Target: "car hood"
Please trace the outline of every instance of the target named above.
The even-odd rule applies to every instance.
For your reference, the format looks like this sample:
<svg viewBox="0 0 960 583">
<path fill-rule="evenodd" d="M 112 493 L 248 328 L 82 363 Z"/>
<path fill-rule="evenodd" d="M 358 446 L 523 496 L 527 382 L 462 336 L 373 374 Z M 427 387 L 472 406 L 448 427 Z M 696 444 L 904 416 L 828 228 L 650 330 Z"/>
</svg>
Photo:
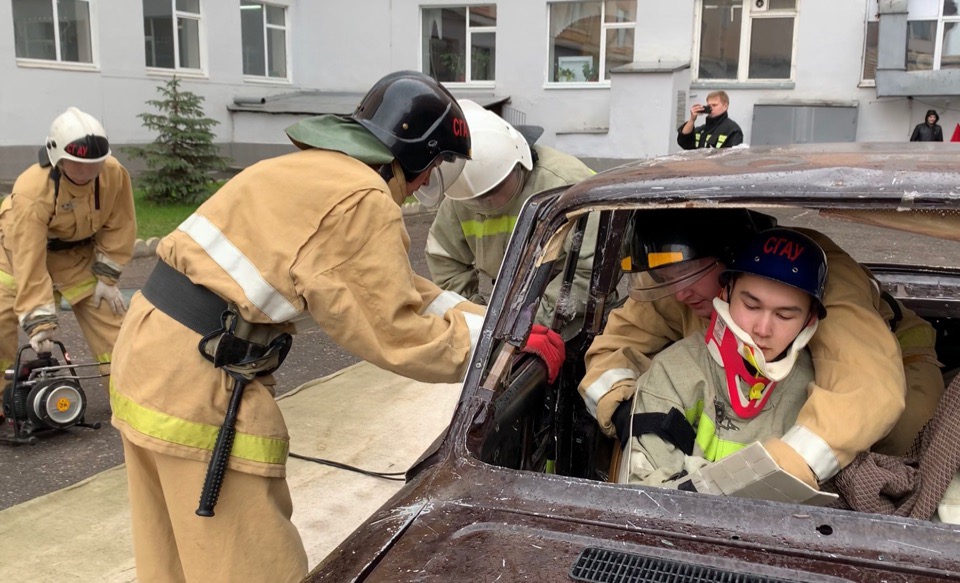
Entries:
<svg viewBox="0 0 960 583">
<path fill-rule="evenodd" d="M 600 581 L 669 581 L 657 573 L 705 571 L 700 581 L 947 581 L 960 565 L 949 549 L 960 543 L 957 532 L 930 523 L 761 501 L 697 495 L 660 489 L 614 487 L 577 479 L 540 475 L 534 484 L 525 473 L 463 463 L 424 474 L 409 484 L 310 573 L 309 581 L 561 581 L 565 580 Z M 611 573 L 634 573 L 636 578 L 610 579 Z"/>
</svg>

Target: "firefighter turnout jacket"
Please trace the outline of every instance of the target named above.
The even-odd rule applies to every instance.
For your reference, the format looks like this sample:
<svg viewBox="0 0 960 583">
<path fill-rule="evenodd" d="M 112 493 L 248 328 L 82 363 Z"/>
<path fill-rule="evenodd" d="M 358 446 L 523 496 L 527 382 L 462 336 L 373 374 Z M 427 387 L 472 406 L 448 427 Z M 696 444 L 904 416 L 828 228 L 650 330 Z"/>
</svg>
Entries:
<svg viewBox="0 0 960 583">
<path fill-rule="evenodd" d="M 830 478 L 861 452 L 871 448 L 886 435 L 889 442 L 874 449 L 893 454 L 904 454 L 915 436 L 932 414 L 944 389 L 934 348 L 935 332 L 930 325 L 897 302 L 901 315 L 894 336 L 889 323 L 896 315 L 882 298 L 873 277 L 825 235 L 806 229 L 796 229 L 814 239 L 827 253 L 829 268 L 824 304 L 828 312 L 808 346 L 813 360 L 816 380 L 786 442 L 774 439 L 763 444 L 782 468 L 812 486 Z M 701 337 L 709 322 L 671 296 L 652 302 L 637 302 L 629 297 L 623 306 L 611 312 L 603 333 L 595 338 L 586 355 L 586 373 L 579 387 L 587 407 L 609 436 L 614 433 L 610 418 L 618 402 L 632 397 L 637 376 L 650 368 L 651 358 L 669 345 L 693 333 Z"/>
<path fill-rule="evenodd" d="M 464 299 L 441 289 L 413 272 L 408 259 L 409 241 L 401 214 L 402 193 L 393 191 L 368 164 L 335 150 L 308 149 L 257 163 L 232 179 L 157 246 L 159 259 L 234 306 L 245 321 L 290 329 L 303 320 L 316 322 L 334 341 L 355 355 L 385 369 L 425 382 L 455 382 L 462 378 L 482 323 L 481 317 L 452 308 Z M 142 294 L 135 295 L 125 319 L 115 355 L 111 392 L 114 425 L 135 445 L 169 455 L 203 461 L 209 457 L 230 396 L 231 379 L 202 357 L 197 347 L 200 336 L 151 304 Z M 248 384 L 242 397 L 229 468 L 266 477 L 284 477 L 289 435 L 274 396 L 273 377 L 263 375 Z"/>
<path fill-rule="evenodd" d="M 15 183 L 12 192 L 0 205 L 0 234 L 3 250 L 0 254 L 0 281 L 7 289 L 15 289 L 14 309 L 20 325 L 28 335 L 38 326 L 57 322 L 58 294 L 75 306 L 93 294 L 98 279 L 114 286 L 132 256 L 136 235 L 136 221 L 130 176 L 124 167 L 112 156 L 106 159 L 98 177 L 84 185 L 76 185 L 54 168 L 35 164 L 22 173 Z M 2 359 L 13 358 L 4 353 Z"/>
<path fill-rule="evenodd" d="M 650 367 L 637 381 L 632 414 L 667 413 L 674 407 L 684 415 L 684 421 L 693 427 L 695 435 L 692 452 L 686 455 L 678 446 L 653 433 L 629 436 L 629 448 L 625 449 L 626 458 L 620 465 L 620 482 L 657 486 L 675 478 L 683 470 L 692 473 L 707 463 L 719 460 L 754 442 L 781 436 L 792 427 L 807 396 L 807 385 L 813 381 L 813 368 L 809 353 L 806 349 L 800 351 L 790 374 L 767 390 L 773 391 L 757 415 L 748 419 L 740 418 L 732 408 L 724 369 L 710 354 L 702 334 L 693 334 L 666 348 L 653 359 Z M 749 393 L 749 386 L 740 378 L 736 378 L 742 392 Z"/>
<path fill-rule="evenodd" d="M 575 157 L 548 147 L 534 145 L 535 162 L 520 193 L 503 208 L 488 212 L 480 212 L 459 201 L 444 197 L 428 234 L 426 249 L 426 257 L 433 281 L 443 289 L 455 292 L 478 304 L 486 305 L 488 299 L 480 292 L 480 277 L 493 282 L 497 276 L 520 212 L 525 202 L 535 194 L 553 188 L 573 184 L 595 173 Z M 586 301 L 596 239 L 598 218 L 595 212 L 588 221 L 581 248 L 571 296 L 577 303 L 576 313 L 581 313 Z M 538 311 L 537 322 L 548 324 L 552 318 L 562 278 L 558 276 L 548 285 Z M 569 238 L 564 249 L 570 250 Z"/>
</svg>

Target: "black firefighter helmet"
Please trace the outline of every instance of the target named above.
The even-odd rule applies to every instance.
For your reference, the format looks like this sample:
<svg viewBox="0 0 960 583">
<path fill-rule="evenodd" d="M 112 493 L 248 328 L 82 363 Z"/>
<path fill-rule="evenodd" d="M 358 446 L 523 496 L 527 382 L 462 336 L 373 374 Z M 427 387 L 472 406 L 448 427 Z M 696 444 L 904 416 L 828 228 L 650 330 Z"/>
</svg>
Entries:
<svg viewBox="0 0 960 583">
<path fill-rule="evenodd" d="M 400 71 L 386 75 L 370 89 L 351 117 L 368 130 L 392 152 L 408 177 L 414 177 L 430 167 L 440 156 L 445 161 L 471 158 L 471 140 L 466 120 L 454 97 L 437 81 L 425 74 L 414 71 Z"/>
</svg>

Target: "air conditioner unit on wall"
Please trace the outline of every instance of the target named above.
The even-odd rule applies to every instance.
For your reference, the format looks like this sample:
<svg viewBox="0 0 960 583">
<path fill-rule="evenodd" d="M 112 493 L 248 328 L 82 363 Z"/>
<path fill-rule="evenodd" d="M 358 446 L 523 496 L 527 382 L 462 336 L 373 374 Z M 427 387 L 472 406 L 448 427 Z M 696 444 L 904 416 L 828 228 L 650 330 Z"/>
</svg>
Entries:
<svg viewBox="0 0 960 583">
<path fill-rule="evenodd" d="M 748 0 L 751 4 L 751 12 L 764 12 L 768 10 L 769 4 L 769 0 Z"/>
</svg>

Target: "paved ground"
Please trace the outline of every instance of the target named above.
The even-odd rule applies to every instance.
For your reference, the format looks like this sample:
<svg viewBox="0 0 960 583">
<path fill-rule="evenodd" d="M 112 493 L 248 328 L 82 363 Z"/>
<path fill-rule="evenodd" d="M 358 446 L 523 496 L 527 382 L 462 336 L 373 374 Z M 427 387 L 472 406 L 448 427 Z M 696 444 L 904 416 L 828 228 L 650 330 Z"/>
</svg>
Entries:
<svg viewBox="0 0 960 583">
<path fill-rule="evenodd" d="M 109 422 L 109 405 L 106 390 L 93 381 L 83 384 L 89 403 L 86 415 L 87 422 L 101 421 L 100 430 L 77 428 L 47 436 L 36 445 L 12 447 L 0 445 L 0 510 L 72 484 L 123 462 L 119 435 Z M 277 375 L 279 394 L 293 389 L 307 381 L 325 376 L 357 362 L 357 358 L 341 349 L 321 331 L 315 330 L 297 336 L 290 354 Z M 422 252 L 433 213 L 407 215 L 405 219 L 412 243 L 411 262 L 416 272 L 429 278 L 429 272 Z M 84 341 L 72 313 L 61 314 L 62 339 L 75 362 L 90 362 Z M 120 284 L 126 291 L 140 288 L 157 259 L 149 257 L 133 260 L 124 272 Z M 12 434 L 6 424 L 0 431 L 4 435 Z"/>
</svg>

